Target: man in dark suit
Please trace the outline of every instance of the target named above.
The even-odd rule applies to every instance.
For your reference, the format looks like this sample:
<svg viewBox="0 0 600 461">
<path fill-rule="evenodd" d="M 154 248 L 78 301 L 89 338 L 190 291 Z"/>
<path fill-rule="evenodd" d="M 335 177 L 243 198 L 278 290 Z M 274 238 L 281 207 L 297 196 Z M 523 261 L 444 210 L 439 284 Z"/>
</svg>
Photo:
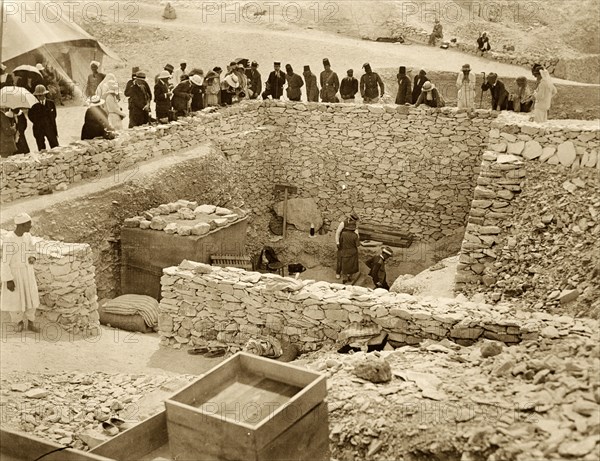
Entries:
<svg viewBox="0 0 600 461">
<path fill-rule="evenodd" d="M 128 103 L 128 108 L 131 113 L 131 99 L 132 89 L 134 85 L 134 82 L 136 78 L 136 74 L 140 71 L 139 67 L 135 66 L 136 67 L 132 67 L 132 75 L 131 79 L 126 84 L 124 92 L 125 97 L 129 98 Z M 152 97 L 152 93 L 149 85 L 144 78 L 141 83 L 144 87 L 148 95 L 150 95 L 150 100 Z M 133 127 L 131 119 L 131 115 L 129 118 L 129 128 Z"/>
<path fill-rule="evenodd" d="M 499 111 L 508 109 L 508 100 L 509 94 L 505 87 L 504 83 L 500 80 L 498 78 L 497 74 L 492 72 L 487 77 L 486 81 L 481 86 L 482 91 L 490 90 L 492 98 L 492 110 L 499 110 Z"/>
<path fill-rule="evenodd" d="M 39 151 L 46 150 L 46 145 L 45 141 L 47 138 L 51 149 L 59 145 L 58 140 L 58 135 L 56 121 L 56 108 L 54 103 L 46 98 L 48 92 L 44 85 L 37 85 L 33 94 L 39 101 L 31 107 L 28 112 L 28 116 L 33 125 L 33 132 L 37 145 Z"/>
<path fill-rule="evenodd" d="M 426 76 L 426 72 L 423 68 L 419 72 L 419 74 L 414 77 L 414 83 L 412 93 L 412 103 L 415 105 L 421 93 L 423 85 L 430 79 Z"/>
<path fill-rule="evenodd" d="M 274 99 L 280 99 L 283 94 L 283 87 L 286 82 L 285 74 L 281 70 L 281 62 L 274 62 L 274 71 L 271 72 L 266 83 L 266 88 L 262 95 L 262 99 L 267 99 L 269 95 Z"/>
<path fill-rule="evenodd" d="M 129 111 L 130 127 L 140 126 L 150 122 L 150 104 L 152 97 L 151 93 L 147 89 L 148 85 L 145 81 L 146 77 L 145 73 L 138 71 L 129 92 Z"/>
<path fill-rule="evenodd" d="M 257 69 L 259 64 L 255 61 L 252 61 L 251 68 L 246 70 L 246 75 L 248 78 L 248 87 L 250 91 L 250 99 L 257 99 L 261 93 L 262 87 L 262 80 L 260 72 Z"/>
</svg>

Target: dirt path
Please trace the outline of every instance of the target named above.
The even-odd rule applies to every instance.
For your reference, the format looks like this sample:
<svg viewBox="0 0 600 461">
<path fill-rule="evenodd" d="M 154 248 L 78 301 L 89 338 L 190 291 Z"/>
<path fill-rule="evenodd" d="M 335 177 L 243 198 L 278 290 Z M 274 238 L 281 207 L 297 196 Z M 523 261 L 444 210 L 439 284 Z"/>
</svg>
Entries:
<svg viewBox="0 0 600 461">
<path fill-rule="evenodd" d="M 40 333 L 13 333 L 9 325 L 2 324 L 2 347 L 0 353 L 0 373 L 21 372 L 48 373 L 69 372 L 88 372 L 93 371 L 109 373 L 185 374 L 202 374 L 223 359 L 208 359 L 201 356 L 192 356 L 181 350 L 166 348 L 159 348 L 159 334 L 149 334 L 133 333 L 101 326 L 100 335 L 93 337 L 74 336 L 52 325 L 42 326 Z"/>
</svg>

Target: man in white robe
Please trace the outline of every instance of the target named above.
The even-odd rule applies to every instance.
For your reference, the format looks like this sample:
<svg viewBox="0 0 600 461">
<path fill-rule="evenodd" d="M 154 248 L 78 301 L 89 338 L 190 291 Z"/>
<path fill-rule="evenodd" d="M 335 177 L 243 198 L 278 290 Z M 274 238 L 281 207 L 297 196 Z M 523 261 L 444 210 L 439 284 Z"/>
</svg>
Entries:
<svg viewBox="0 0 600 461">
<path fill-rule="evenodd" d="M 470 110 L 475 108 L 475 94 L 476 76 L 470 73 L 471 69 L 469 64 L 462 65 L 462 72 L 458 74 L 456 85 L 458 92 L 458 109 L 466 109 Z"/>
<path fill-rule="evenodd" d="M 0 310 L 9 314 L 11 323 L 16 324 L 16 332 L 22 331 L 25 326 L 31 331 L 40 332 L 34 324 L 36 311 L 40 303 L 37 284 L 33 267 L 36 252 L 29 232 L 32 226 L 31 217 L 24 212 L 16 216 L 14 220 L 16 227 L 15 231 L 8 232 L 2 240 L 2 252 L 0 268 L 0 279 L 2 283 L 0 293 Z"/>
<path fill-rule="evenodd" d="M 543 67 L 539 65 L 535 65 L 533 68 L 532 73 L 537 79 L 537 86 L 533 94 L 534 103 L 533 112 L 533 118 L 534 122 L 541 123 L 548 121 L 548 113 L 551 106 L 552 98 L 557 94 L 557 90 L 553 83 L 548 71 Z"/>
</svg>

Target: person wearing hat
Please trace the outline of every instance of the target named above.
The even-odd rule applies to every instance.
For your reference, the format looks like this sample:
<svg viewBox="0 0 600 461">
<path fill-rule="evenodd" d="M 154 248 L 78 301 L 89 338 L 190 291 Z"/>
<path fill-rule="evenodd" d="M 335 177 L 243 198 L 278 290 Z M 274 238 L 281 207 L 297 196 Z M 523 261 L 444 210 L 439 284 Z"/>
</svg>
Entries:
<svg viewBox="0 0 600 461">
<path fill-rule="evenodd" d="M 237 67 L 237 63 L 233 60 L 227 67 L 227 72 L 221 81 L 220 104 L 223 106 L 225 106 L 233 104 L 233 97 L 236 93 L 236 91 L 239 87 L 240 84 L 238 76 L 234 72 Z"/>
<path fill-rule="evenodd" d="M 97 61 L 92 61 L 90 64 L 91 73 L 88 77 L 84 93 L 87 99 L 96 94 L 96 91 L 99 84 L 104 80 L 105 76 L 103 73 L 99 72 L 100 63 Z"/>
<path fill-rule="evenodd" d="M 88 101 L 89 106 L 85 114 L 84 124 L 82 128 L 81 136 L 81 140 L 88 140 L 96 138 L 101 138 L 110 139 L 114 138 L 114 131 L 108 120 L 108 112 L 105 110 L 104 105 L 105 101 L 95 94 Z"/>
<path fill-rule="evenodd" d="M 188 75 L 187 71 L 186 73 L 187 64 L 186 60 L 181 60 L 180 64 L 180 68 L 179 68 L 173 72 L 173 83 L 176 87 L 181 81 L 181 77 L 184 75 Z"/>
<path fill-rule="evenodd" d="M 426 74 L 427 74 L 425 70 L 421 69 L 418 74 L 414 78 L 414 83 L 412 93 L 412 103 L 415 104 L 421 93 L 423 86 L 425 82 L 429 81 L 429 79 Z"/>
<path fill-rule="evenodd" d="M 340 101 L 336 96 L 340 85 L 338 76 L 331 68 L 330 62 L 328 58 L 324 58 L 323 61 L 324 71 L 321 72 L 320 77 L 320 83 L 321 87 L 320 94 L 321 100 L 322 102 L 337 103 Z"/>
<path fill-rule="evenodd" d="M 549 73 L 542 65 L 535 64 L 532 69 L 532 74 L 537 80 L 535 89 L 532 97 L 534 101 L 533 110 L 533 122 L 542 123 L 548 121 L 548 115 L 551 105 L 552 98 L 557 94 L 557 90 L 553 83 Z"/>
<path fill-rule="evenodd" d="M 429 41 L 428 44 L 435 47 L 437 39 L 442 39 L 443 37 L 443 28 L 438 18 L 437 20 L 436 18 L 432 32 L 429 37 Z"/>
<path fill-rule="evenodd" d="M 336 279 L 339 279 L 341 276 L 341 264 L 340 243 L 340 237 L 344 228 L 347 228 L 348 224 L 352 222 L 354 223 L 354 231 L 358 237 L 359 235 L 358 227 L 357 223 L 359 220 L 359 216 L 354 212 L 344 220 L 341 221 L 336 230 L 335 237 L 335 241 L 337 249 Z"/>
<path fill-rule="evenodd" d="M 204 74 L 202 70 L 199 70 L 199 73 L 191 75 L 189 79 L 191 86 L 191 95 L 192 95 L 190 107 L 191 111 L 194 112 L 204 109 L 205 105 L 204 101 L 205 93 L 205 89 Z"/>
<path fill-rule="evenodd" d="M 233 71 L 234 74 L 237 78 L 239 85 L 235 92 L 236 97 L 238 102 L 248 97 L 248 83 L 249 81 L 246 75 L 244 64 L 242 62 L 238 62 Z"/>
<path fill-rule="evenodd" d="M 343 102 L 349 102 L 351 103 L 355 101 L 355 96 L 358 92 L 358 88 L 359 84 L 358 80 L 353 76 L 353 69 L 349 69 L 347 72 L 347 77 L 343 78 L 340 87 L 340 95 Z"/>
<path fill-rule="evenodd" d="M 359 278 L 354 276 L 359 273 L 359 267 L 358 248 L 360 243 L 359 238 L 356 232 L 356 221 L 350 220 L 345 225 L 339 237 L 338 256 L 340 263 L 340 272 L 342 279 L 342 284 Z"/>
<path fill-rule="evenodd" d="M 398 90 L 395 102 L 397 105 L 412 104 L 413 103 L 412 96 L 411 80 L 406 74 L 406 66 L 400 66 L 399 71 L 397 75 L 398 86 Z"/>
<path fill-rule="evenodd" d="M 126 115 L 121 109 L 119 102 L 119 87 L 117 82 L 113 81 L 108 84 L 104 93 L 104 107 L 108 115 L 108 122 L 114 131 L 119 131 L 123 129 L 122 121 Z"/>
<path fill-rule="evenodd" d="M 15 324 L 17 333 L 26 328 L 31 331 L 40 332 L 34 324 L 36 311 L 40 304 L 38 289 L 33 266 L 36 260 L 36 253 L 30 232 L 32 226 L 31 217 L 26 213 L 18 213 L 14 219 L 16 229 L 7 233 L 4 237 L 2 243 L 2 256 L 0 264 L 0 279 L 2 283 L 0 293 L 0 310 L 9 314 L 11 322 Z"/>
<path fill-rule="evenodd" d="M 163 70 L 158 74 L 157 82 L 154 88 L 154 97 L 156 118 L 159 122 L 164 123 L 168 122 L 169 112 L 171 108 L 171 99 L 172 93 L 169 87 L 169 80 L 171 76 L 167 70 Z"/>
<path fill-rule="evenodd" d="M 261 92 L 262 88 L 262 80 L 260 72 L 258 70 L 258 64 L 256 61 L 252 61 L 250 69 L 246 69 L 246 75 L 248 79 L 248 94 L 250 99 L 257 99 Z"/>
<path fill-rule="evenodd" d="M 474 109 L 475 103 L 475 94 L 476 76 L 470 73 L 471 69 L 469 64 L 463 64 L 461 71 L 458 75 L 456 85 L 458 92 L 458 109 L 465 109 L 470 110 Z"/>
<path fill-rule="evenodd" d="M 477 40 L 477 44 L 478 48 L 482 55 L 486 52 L 491 50 L 491 48 L 487 34 L 487 32 L 483 31 L 485 32 L 482 32 Z"/>
<path fill-rule="evenodd" d="M 28 112 L 28 116 L 33 126 L 33 133 L 39 151 L 46 150 L 46 145 L 45 140 L 47 139 L 51 149 L 59 145 L 58 140 L 58 134 L 56 122 L 56 118 L 57 114 L 54 102 L 46 98 L 48 92 L 43 85 L 37 85 L 33 94 L 37 98 L 38 102 L 31 107 Z"/>
<path fill-rule="evenodd" d="M 387 282 L 386 267 L 386 262 L 393 254 L 392 250 L 388 247 L 383 247 L 380 255 L 372 257 L 367 261 L 367 265 L 370 269 L 369 274 L 375 284 L 375 288 L 382 288 L 388 290 L 390 288 Z"/>
<path fill-rule="evenodd" d="M 526 113 L 530 111 L 533 105 L 533 94 L 528 86 L 527 78 L 525 76 L 521 76 L 516 79 L 517 91 L 509 96 L 509 111 L 512 104 L 512 110 L 516 112 L 522 112 Z"/>
<path fill-rule="evenodd" d="M 174 88 L 171 100 L 171 105 L 177 116 L 184 116 L 188 115 L 191 107 L 192 91 L 192 83 L 189 78 L 190 77 L 186 74 L 182 76 L 182 81 Z"/>
<path fill-rule="evenodd" d="M 287 82 L 286 95 L 290 101 L 300 101 L 302 96 L 301 88 L 304 86 L 304 82 L 301 77 L 293 72 L 293 68 L 290 64 L 286 64 L 286 78 Z"/>
<path fill-rule="evenodd" d="M 174 67 L 170 64 L 166 64 L 163 69 L 164 70 L 155 75 L 155 86 L 157 82 L 158 84 L 159 76 L 164 73 L 162 72 L 164 71 L 168 72 L 169 76 L 169 83 L 172 88 L 173 85 L 171 81 L 172 75 L 174 71 Z"/>
<path fill-rule="evenodd" d="M 385 88 L 383 81 L 377 73 L 373 72 L 369 63 L 365 63 L 363 67 L 366 73 L 361 76 L 360 85 L 360 91 L 364 103 L 376 103 L 379 101 L 379 97 L 383 97 Z"/>
<path fill-rule="evenodd" d="M 486 81 L 481 86 L 482 91 L 490 90 L 492 98 L 492 110 L 499 110 L 499 111 L 508 109 L 508 101 L 509 95 L 507 91 L 503 82 L 499 80 L 497 74 L 492 72 L 487 75 Z"/>
<path fill-rule="evenodd" d="M 312 72 L 309 65 L 304 65 L 303 75 L 306 86 L 307 102 L 319 102 L 319 88 L 318 88 L 316 75 Z"/>
<path fill-rule="evenodd" d="M 0 111 L 0 157 L 6 158 L 17 153 L 16 137 L 17 133 L 16 122 L 14 115 L 11 109 L 6 109 L 2 108 Z"/>
<path fill-rule="evenodd" d="M 205 80 L 206 90 L 206 106 L 209 107 L 220 106 L 220 101 L 219 101 L 221 89 L 220 79 L 220 75 L 222 71 L 221 67 L 216 67 L 207 73 Z"/>
<path fill-rule="evenodd" d="M 445 104 L 442 98 L 434 84 L 428 81 L 423 84 L 421 93 L 417 99 L 414 107 L 419 107 L 422 103 L 430 107 L 435 108 L 443 107 Z"/>
<path fill-rule="evenodd" d="M 129 92 L 129 124 L 130 128 L 143 125 L 150 122 L 150 106 L 152 98 L 152 94 L 149 90 L 149 86 L 146 82 L 146 74 L 141 71 L 137 71 L 131 88 Z"/>
<path fill-rule="evenodd" d="M 17 154 L 26 154 L 30 153 L 30 151 L 26 137 L 25 133 L 27 128 L 27 117 L 23 110 L 19 109 L 12 109 L 12 114 L 13 112 L 17 130 L 16 137 L 16 142 Z"/>
<path fill-rule="evenodd" d="M 270 95 L 274 99 L 280 99 L 283 94 L 283 87 L 286 82 L 286 78 L 281 69 L 281 62 L 274 62 L 274 70 L 270 73 L 268 78 L 265 84 L 265 89 L 262 94 L 263 100 L 267 100 Z"/>
<path fill-rule="evenodd" d="M 132 77 L 126 84 L 124 92 L 124 96 L 128 98 L 129 124 L 129 129 L 136 125 L 132 125 L 132 100 L 131 98 L 134 91 L 136 76 L 140 70 L 138 66 L 134 66 L 132 69 Z M 144 88 L 145 93 L 151 97 L 151 91 L 150 87 L 144 78 L 140 80 L 139 84 L 141 84 Z M 136 89 L 137 96 L 139 99 L 139 93 Z"/>
</svg>

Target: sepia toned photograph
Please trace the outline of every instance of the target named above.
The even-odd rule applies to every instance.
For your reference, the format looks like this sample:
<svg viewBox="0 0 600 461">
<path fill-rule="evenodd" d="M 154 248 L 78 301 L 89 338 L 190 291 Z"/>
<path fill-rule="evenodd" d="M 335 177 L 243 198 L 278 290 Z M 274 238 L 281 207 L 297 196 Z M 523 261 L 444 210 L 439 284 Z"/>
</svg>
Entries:
<svg viewBox="0 0 600 461">
<path fill-rule="evenodd" d="M 600 461 L 600 3 L 596 0 L 71 0 L 0 0 L 0 461 Z"/>
</svg>

